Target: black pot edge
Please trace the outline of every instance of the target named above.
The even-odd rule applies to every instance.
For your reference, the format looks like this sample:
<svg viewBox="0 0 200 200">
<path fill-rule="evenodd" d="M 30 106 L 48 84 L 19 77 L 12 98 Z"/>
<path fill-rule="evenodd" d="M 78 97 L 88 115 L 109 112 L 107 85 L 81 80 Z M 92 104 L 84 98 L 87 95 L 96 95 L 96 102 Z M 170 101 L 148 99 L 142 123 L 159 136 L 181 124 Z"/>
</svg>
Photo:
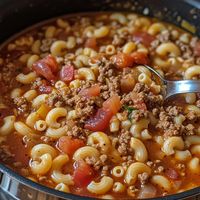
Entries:
<svg viewBox="0 0 200 200">
<path fill-rule="evenodd" d="M 12 178 L 13 178 L 23 184 L 36 190 L 38 190 L 48 194 L 51 195 L 61 198 L 65 199 L 78 200 L 91 200 L 95 198 L 90 197 L 86 197 L 73 194 L 69 193 L 62 192 L 45 186 L 37 183 L 18 174 L 8 167 L 2 164 L 0 164 L 0 171 L 3 173 L 7 173 L 5 174 Z M 193 189 L 179 193 L 166 196 L 163 197 L 151 198 L 151 200 L 172 200 L 183 199 L 195 196 L 199 194 L 200 194 L 200 187 L 198 187 Z"/>
</svg>

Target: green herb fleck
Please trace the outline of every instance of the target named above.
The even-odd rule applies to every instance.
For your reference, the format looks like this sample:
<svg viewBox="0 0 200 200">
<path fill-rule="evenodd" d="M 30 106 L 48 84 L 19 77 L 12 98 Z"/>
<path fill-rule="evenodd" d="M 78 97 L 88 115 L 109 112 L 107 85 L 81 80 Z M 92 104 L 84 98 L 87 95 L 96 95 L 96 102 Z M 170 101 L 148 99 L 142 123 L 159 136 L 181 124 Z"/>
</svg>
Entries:
<svg viewBox="0 0 200 200">
<path fill-rule="evenodd" d="M 123 105 L 123 108 L 128 111 L 128 119 L 131 120 L 131 114 L 134 110 L 138 110 L 136 108 L 128 106 L 129 105 Z"/>
</svg>

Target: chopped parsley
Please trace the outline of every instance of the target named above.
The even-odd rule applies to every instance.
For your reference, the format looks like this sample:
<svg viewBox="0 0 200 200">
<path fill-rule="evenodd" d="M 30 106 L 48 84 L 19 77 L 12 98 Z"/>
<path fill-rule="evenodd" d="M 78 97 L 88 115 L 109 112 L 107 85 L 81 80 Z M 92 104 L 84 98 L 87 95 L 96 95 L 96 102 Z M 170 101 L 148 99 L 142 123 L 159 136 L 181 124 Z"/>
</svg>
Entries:
<svg viewBox="0 0 200 200">
<path fill-rule="evenodd" d="M 129 105 L 123 105 L 123 108 L 128 111 L 128 119 L 131 120 L 131 114 L 134 110 L 138 110 L 136 108 L 128 106 Z"/>
</svg>

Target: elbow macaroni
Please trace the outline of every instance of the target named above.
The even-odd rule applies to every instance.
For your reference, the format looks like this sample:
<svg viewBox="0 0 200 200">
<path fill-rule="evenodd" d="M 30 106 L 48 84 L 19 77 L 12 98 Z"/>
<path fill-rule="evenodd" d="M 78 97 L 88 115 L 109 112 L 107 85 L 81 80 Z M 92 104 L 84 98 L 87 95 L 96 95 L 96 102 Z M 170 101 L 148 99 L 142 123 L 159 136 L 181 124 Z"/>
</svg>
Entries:
<svg viewBox="0 0 200 200">
<path fill-rule="evenodd" d="M 128 185 L 132 185 L 136 183 L 135 182 L 137 181 L 138 174 L 144 173 L 144 172 L 148 174 L 149 176 L 151 173 L 151 168 L 145 164 L 140 162 L 136 162 L 132 164 L 128 167 L 128 168 L 125 175 L 125 180 Z"/>
<path fill-rule="evenodd" d="M 16 80 L 21 83 L 24 84 L 29 84 L 33 82 L 33 80 L 34 82 L 37 76 L 35 72 L 30 72 L 30 73 L 25 75 L 25 74 L 20 73 L 20 74 L 16 76 Z"/>
<path fill-rule="evenodd" d="M 58 119 L 64 117 L 66 118 L 67 114 L 67 110 L 64 108 L 52 108 L 54 109 L 50 110 L 46 117 L 46 120 L 45 120 L 48 126 L 54 128 L 58 128 L 60 127 L 60 123 L 57 122 Z"/>
<path fill-rule="evenodd" d="M 13 115 L 12 116 L 8 116 L 3 119 L 3 124 L 0 128 L 0 135 L 2 136 L 9 135 L 14 129 L 14 125 L 16 117 Z"/>
<path fill-rule="evenodd" d="M 53 161 L 52 164 L 52 168 L 51 177 L 53 180 L 55 182 L 59 184 L 59 183 L 63 183 L 67 185 L 73 185 L 74 183 L 71 175 L 67 174 L 63 174 L 62 171 L 62 167 L 69 161 L 69 157 L 66 155 L 61 155 L 57 156 Z"/>
<path fill-rule="evenodd" d="M 170 155 L 174 154 L 175 153 L 175 149 L 179 150 L 183 150 L 184 148 L 184 143 L 181 137 L 173 136 L 174 137 L 169 137 L 169 138 L 165 140 L 163 145 L 162 150 L 165 154 L 169 156 Z"/>
<path fill-rule="evenodd" d="M 138 140 L 140 139 L 134 138 L 132 136 L 130 143 L 130 147 L 133 149 L 134 153 L 134 158 L 137 160 L 135 161 L 144 162 L 148 159 L 148 154 L 145 146 L 142 141 Z"/>
<path fill-rule="evenodd" d="M 104 194 L 110 190 L 111 190 L 111 189 L 113 185 L 113 179 L 108 176 L 105 176 L 101 178 L 100 182 L 97 182 L 99 183 L 93 181 L 87 186 L 87 190 L 91 192 L 91 193 L 98 194 Z"/>
<path fill-rule="evenodd" d="M 93 146 L 97 145 L 100 149 L 100 150 L 102 153 L 106 153 L 110 150 L 111 146 L 111 143 L 109 138 L 105 133 L 101 132 L 94 132 L 88 136 L 87 144 L 91 146 Z"/>
</svg>

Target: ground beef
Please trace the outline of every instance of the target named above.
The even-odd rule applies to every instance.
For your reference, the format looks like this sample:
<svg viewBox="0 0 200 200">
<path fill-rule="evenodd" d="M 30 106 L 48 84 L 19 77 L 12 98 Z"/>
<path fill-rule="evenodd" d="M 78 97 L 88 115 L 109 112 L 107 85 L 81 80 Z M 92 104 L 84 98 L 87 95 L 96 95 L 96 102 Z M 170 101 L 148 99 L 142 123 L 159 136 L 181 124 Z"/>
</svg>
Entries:
<svg viewBox="0 0 200 200">
<path fill-rule="evenodd" d="M 142 185 L 146 184 L 148 180 L 149 176 L 148 173 L 145 172 L 141 174 L 138 174 L 138 178 L 140 181 Z"/>
<path fill-rule="evenodd" d="M 126 38 L 122 36 L 116 35 L 115 36 L 114 34 L 112 43 L 113 45 L 122 46 L 124 43 L 125 45 L 126 39 Z"/>
<path fill-rule="evenodd" d="M 178 131 L 181 131 L 181 125 L 179 125 L 175 124 L 173 119 L 174 119 L 175 116 L 174 113 L 178 112 L 178 108 L 174 108 L 171 106 L 167 107 L 165 111 L 163 107 L 159 115 L 159 119 L 158 123 L 156 127 L 162 129 L 164 133 L 165 138 L 166 137 L 170 136 L 179 135 L 180 132 Z M 178 116 L 178 113 L 177 114 Z"/>
<path fill-rule="evenodd" d="M 106 154 L 102 154 L 99 158 L 99 159 L 94 158 L 96 157 L 87 157 L 85 160 L 86 163 L 92 166 L 95 170 L 100 170 L 98 169 L 102 168 L 102 172 L 105 174 L 107 174 L 109 169 L 109 167 L 110 166 L 106 165 L 106 162 L 108 158 Z"/>
<path fill-rule="evenodd" d="M 102 58 L 99 64 L 99 73 L 98 80 L 100 83 L 104 83 L 105 85 L 106 79 L 107 79 L 113 76 L 114 76 L 114 67 L 112 63 L 104 58 Z"/>
<path fill-rule="evenodd" d="M 20 97 L 13 98 L 15 99 L 13 100 L 15 105 L 17 106 L 17 112 L 19 115 L 22 114 L 26 114 L 26 116 L 29 111 L 29 108 L 27 100 L 22 96 Z"/>
<path fill-rule="evenodd" d="M 74 124 L 74 125 L 70 127 L 69 125 L 69 131 L 67 131 L 67 135 L 70 136 L 81 139 L 85 141 L 86 141 L 87 135 L 89 135 L 89 131 L 81 127 L 81 125 L 78 126 Z M 70 123 L 69 124 L 70 126 Z"/>
<path fill-rule="evenodd" d="M 9 149 L 9 146 L 5 145 L 1 145 L 0 150 L 0 161 L 4 162 L 8 162 L 12 160 L 14 158 L 14 154 L 11 153 Z"/>
<path fill-rule="evenodd" d="M 148 109 L 150 109 L 150 110 L 154 108 L 159 107 L 163 104 L 163 96 L 161 95 L 156 95 L 151 92 L 146 96 L 145 101 L 146 104 Z"/>
<path fill-rule="evenodd" d="M 119 153 L 123 156 L 128 155 L 130 151 L 130 147 L 129 145 L 131 137 L 130 132 L 122 129 L 122 130 L 119 135 L 118 138 L 118 147 L 117 149 Z"/>
<path fill-rule="evenodd" d="M 147 93 L 149 92 L 149 90 L 148 86 L 142 83 L 136 83 L 136 84 L 133 90 L 134 92 L 138 93 L 142 92 Z"/>
<path fill-rule="evenodd" d="M 159 174 L 163 172 L 164 171 L 164 167 L 162 166 L 158 166 L 154 171 L 154 173 L 158 173 Z"/>
<path fill-rule="evenodd" d="M 44 52 L 42 53 L 50 51 L 50 48 L 53 42 L 57 40 L 51 38 L 49 39 L 44 39 L 43 38 L 42 43 L 40 47 L 41 52 Z"/>
<path fill-rule="evenodd" d="M 190 120 L 191 121 L 196 121 L 198 117 L 198 115 L 193 111 L 189 111 L 186 115 L 186 119 Z"/>
<path fill-rule="evenodd" d="M 184 125 L 184 123 L 180 125 L 175 123 L 174 121 L 174 117 L 178 116 L 180 114 L 184 114 L 182 108 L 178 106 L 169 106 L 164 109 L 163 107 L 162 107 L 159 114 L 159 119 L 158 123 L 156 127 L 162 129 L 164 133 L 164 137 L 175 136 L 189 135 L 193 135 L 194 133 L 194 126 L 191 124 L 185 123 L 188 125 Z M 189 120 L 194 119 L 195 114 L 193 112 L 189 112 L 186 116 L 186 120 L 189 119 Z M 188 114 L 190 114 L 189 116 L 188 118 Z"/>
<path fill-rule="evenodd" d="M 199 107 L 200 109 L 200 100 L 197 100 L 196 103 L 197 107 Z"/>
<path fill-rule="evenodd" d="M 176 43 L 177 45 L 180 49 L 182 53 L 182 58 L 185 59 L 190 59 L 192 57 L 193 53 L 193 52 L 189 45 L 184 43 L 179 40 L 177 40 Z"/>
<path fill-rule="evenodd" d="M 136 84 L 132 92 L 131 92 L 126 95 L 124 95 L 121 102 L 123 103 L 121 104 L 125 104 L 132 105 L 137 104 L 143 102 L 145 103 L 148 109 L 146 110 L 150 110 L 154 108 L 159 107 L 163 104 L 163 99 L 162 95 L 156 95 L 151 92 L 149 87 L 146 85 L 142 83 L 136 83 Z"/>
<path fill-rule="evenodd" d="M 138 110 L 134 110 L 129 116 L 129 117 L 132 121 L 136 122 L 143 118 L 147 118 L 148 116 L 149 111 L 148 113 L 148 111 Z"/>
<path fill-rule="evenodd" d="M 114 77 L 109 77 L 111 78 L 107 79 L 106 85 L 102 85 L 100 86 L 102 90 L 102 91 L 100 95 L 100 97 L 101 97 L 105 100 L 107 99 L 114 94 L 116 94 L 120 95 L 120 81 L 121 77 L 119 76 L 112 76 Z"/>
<path fill-rule="evenodd" d="M 163 31 L 159 34 L 157 36 L 158 41 L 161 43 L 165 43 L 170 41 L 170 31 L 168 30 L 164 30 L 166 31 Z"/>
<path fill-rule="evenodd" d="M 62 97 L 61 94 L 60 94 L 57 92 L 52 92 L 54 93 L 50 93 L 48 97 L 47 104 L 51 107 L 52 107 L 56 104 L 59 104 L 60 106 L 63 105 L 64 102 Z"/>
<path fill-rule="evenodd" d="M 82 123 L 89 117 L 94 114 L 96 110 L 95 97 L 93 98 L 89 98 L 81 97 L 78 95 L 77 94 L 74 98 L 75 109 L 76 111 L 77 118 L 81 119 L 80 120 L 80 123 Z"/>
<path fill-rule="evenodd" d="M 171 41 L 170 40 L 170 32 L 167 30 L 162 32 L 156 36 L 156 39 L 151 42 L 151 46 L 148 48 L 150 48 L 150 52 L 155 51 L 155 50 L 159 45 L 163 43 Z"/>
<path fill-rule="evenodd" d="M 31 89 L 38 89 L 40 85 L 41 86 L 43 84 L 42 79 L 39 77 L 37 78 L 36 79 L 32 84 Z"/>
<path fill-rule="evenodd" d="M 190 124 L 186 124 L 188 125 L 184 126 L 183 134 L 186 135 L 194 135 L 194 129 L 195 129 L 194 125 Z"/>
</svg>

